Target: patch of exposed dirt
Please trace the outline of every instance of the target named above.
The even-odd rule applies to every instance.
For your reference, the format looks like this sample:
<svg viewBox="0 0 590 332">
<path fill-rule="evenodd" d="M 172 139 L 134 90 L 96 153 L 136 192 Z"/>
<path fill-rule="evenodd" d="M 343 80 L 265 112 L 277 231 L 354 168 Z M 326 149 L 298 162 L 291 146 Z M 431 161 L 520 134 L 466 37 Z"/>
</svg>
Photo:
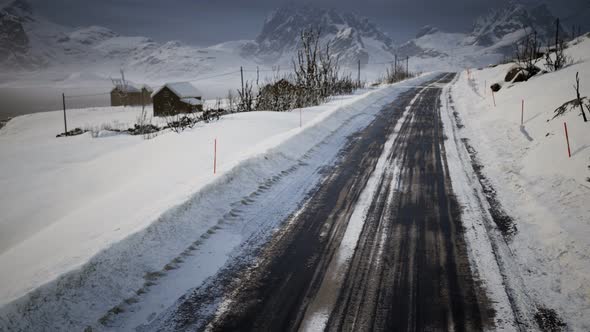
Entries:
<svg viewBox="0 0 590 332">
<path fill-rule="evenodd" d="M 540 329 L 545 332 L 557 332 L 566 331 L 567 326 L 561 319 L 558 315 L 555 310 L 546 308 L 544 307 L 540 307 L 535 314 L 534 317 Z"/>
</svg>

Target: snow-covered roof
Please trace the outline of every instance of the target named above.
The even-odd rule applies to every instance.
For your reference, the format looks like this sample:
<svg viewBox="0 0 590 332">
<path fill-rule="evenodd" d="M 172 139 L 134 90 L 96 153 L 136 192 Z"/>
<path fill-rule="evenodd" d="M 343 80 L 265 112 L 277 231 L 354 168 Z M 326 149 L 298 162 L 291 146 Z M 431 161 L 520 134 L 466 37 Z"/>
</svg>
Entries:
<svg viewBox="0 0 590 332">
<path fill-rule="evenodd" d="M 203 102 L 200 100 L 196 98 L 184 98 L 180 99 L 181 102 L 194 106 L 203 105 Z"/>
<path fill-rule="evenodd" d="M 127 93 L 136 93 L 141 92 L 141 90 L 133 85 L 128 84 L 126 85 L 120 85 L 116 86 L 113 90 L 118 89 L 122 92 Z"/>
<path fill-rule="evenodd" d="M 202 93 L 196 88 L 191 84 L 187 82 L 179 82 L 175 83 L 168 83 L 164 85 L 152 93 L 152 97 L 159 93 L 163 89 L 166 87 L 172 91 L 180 98 L 193 98 L 202 97 Z"/>
<path fill-rule="evenodd" d="M 150 91 L 150 92 L 154 90 L 149 86 L 150 85 L 144 84 L 141 87 L 141 89 L 145 89 L 146 91 Z"/>
</svg>

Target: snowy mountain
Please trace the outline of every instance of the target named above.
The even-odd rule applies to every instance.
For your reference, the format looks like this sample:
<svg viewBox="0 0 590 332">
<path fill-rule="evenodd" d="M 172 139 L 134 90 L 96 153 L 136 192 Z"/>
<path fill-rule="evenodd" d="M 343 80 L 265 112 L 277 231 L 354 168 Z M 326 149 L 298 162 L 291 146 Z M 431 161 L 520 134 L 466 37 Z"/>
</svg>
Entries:
<svg viewBox="0 0 590 332">
<path fill-rule="evenodd" d="M 527 29 L 537 31 L 539 39 L 544 40 L 554 35 L 555 23 L 555 18 L 545 4 L 540 5 L 532 8 L 528 8 L 522 5 L 513 3 L 506 7 L 498 10 L 494 10 L 487 15 L 477 19 L 475 23 L 469 39 L 465 41 L 476 45 L 488 47 L 498 43 L 504 38 L 515 32 Z"/>
<path fill-rule="evenodd" d="M 0 67 L 5 71 L 17 72 L 42 70 L 69 73 L 83 72 L 101 75 L 107 77 L 118 72 L 119 68 L 124 68 L 132 77 L 134 73 L 141 74 L 141 78 L 155 81 L 171 78 L 175 79 L 214 72 L 218 70 L 226 70 L 227 64 L 236 64 L 251 65 L 252 63 L 241 58 L 238 53 L 246 42 L 233 42 L 206 48 L 195 47 L 176 41 L 158 43 L 147 37 L 122 36 L 108 28 L 97 26 L 74 28 L 67 27 L 56 24 L 35 13 L 34 8 L 25 0 L 14 0 L 0 10 Z"/>
<path fill-rule="evenodd" d="M 333 52 L 338 55 L 342 64 L 355 64 L 359 58 L 363 63 L 392 58 L 393 41 L 367 19 L 351 14 L 343 14 L 333 10 L 321 10 L 310 7 L 288 6 L 278 10 L 268 17 L 261 32 L 255 40 L 229 42 L 209 47 L 201 48 L 174 41 L 159 43 L 145 37 L 122 36 L 108 28 L 97 26 L 70 28 L 56 24 L 37 14 L 27 0 L 14 0 L 0 9 L 0 68 L 12 72 L 47 70 L 58 68 L 60 72 L 86 72 L 107 77 L 118 72 L 120 68 L 125 68 L 126 72 L 150 81 L 160 81 L 214 74 L 226 71 L 237 64 L 254 69 L 257 65 L 272 65 L 283 64 L 290 66 L 298 44 L 300 31 L 309 27 L 321 30 L 322 44 L 330 41 Z"/>
<path fill-rule="evenodd" d="M 27 68 L 39 64 L 39 59 L 36 59 L 28 54 L 31 50 L 31 41 L 24 27 L 28 23 L 34 20 L 31 18 L 32 10 L 29 4 L 24 1 L 17 1 L 4 8 L 0 9 L 0 64 L 8 63 L 19 68 Z"/>
<path fill-rule="evenodd" d="M 265 63 L 286 60 L 290 61 L 295 53 L 300 41 L 300 31 L 311 28 L 321 32 L 322 43 L 330 42 L 331 48 L 343 63 L 350 64 L 355 63 L 360 59 L 362 63 L 366 64 L 375 59 L 381 60 L 385 58 L 389 61 L 393 54 L 393 41 L 374 24 L 367 19 L 350 13 L 341 13 L 333 9 L 320 9 L 315 7 L 290 5 L 274 11 L 267 19 L 261 32 L 257 37 L 254 43 L 250 44 L 243 54 L 253 56 Z"/>
<path fill-rule="evenodd" d="M 415 38 L 398 47 L 397 52 L 403 56 L 409 56 L 415 58 L 413 62 L 422 70 L 432 69 L 433 66 L 446 66 L 451 69 L 486 65 L 490 63 L 495 63 L 505 57 L 511 56 L 514 51 L 514 44 L 525 36 L 527 32 L 536 31 L 538 37 L 542 42 L 554 36 L 555 30 L 555 18 L 545 4 L 534 7 L 527 7 L 520 4 L 513 3 L 504 8 L 491 11 L 490 14 L 477 18 L 470 33 L 448 33 L 429 26 L 422 28 Z M 562 28 L 561 35 L 566 36 Z"/>
</svg>

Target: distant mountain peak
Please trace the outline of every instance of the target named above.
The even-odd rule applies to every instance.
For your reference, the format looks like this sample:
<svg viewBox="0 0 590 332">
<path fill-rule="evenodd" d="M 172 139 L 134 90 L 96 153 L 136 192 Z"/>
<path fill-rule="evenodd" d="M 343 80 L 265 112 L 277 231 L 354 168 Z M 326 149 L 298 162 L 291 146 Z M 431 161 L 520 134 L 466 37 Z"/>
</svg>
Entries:
<svg viewBox="0 0 590 332">
<path fill-rule="evenodd" d="M 552 35 L 556 18 L 553 15 L 545 3 L 531 7 L 515 2 L 510 2 L 506 7 L 490 11 L 490 13 L 481 17 L 476 20 L 471 34 L 474 44 L 484 46 L 489 46 L 494 44 L 509 34 L 519 31 L 536 31 L 541 39 L 545 38 Z"/>
<path fill-rule="evenodd" d="M 430 70 L 432 65 L 445 66 L 453 70 L 496 63 L 502 59 L 513 55 L 515 45 L 525 37 L 527 33 L 535 31 L 540 42 L 545 43 L 548 38 L 554 38 L 556 19 L 546 5 L 527 6 L 514 2 L 510 2 L 504 7 L 494 9 L 475 20 L 472 31 L 468 33 L 448 33 L 428 26 L 421 28 L 415 38 L 401 45 L 396 51 L 399 55 L 412 57 L 417 67 L 423 66 L 420 70 Z M 567 36 L 562 31 L 561 36 Z"/>
<path fill-rule="evenodd" d="M 305 29 L 313 29 L 321 32 L 322 42 L 331 42 L 333 51 L 339 56 L 341 63 L 355 63 L 359 60 L 364 63 L 368 62 L 370 57 L 380 52 L 382 56 L 392 57 L 393 42 L 389 36 L 383 32 L 367 18 L 351 13 L 344 13 L 334 9 L 329 9 L 307 5 L 290 4 L 275 10 L 268 15 L 260 34 L 256 37 L 257 49 L 253 49 L 252 45 L 248 45 L 248 52 L 263 62 L 271 62 L 293 53 L 299 44 L 300 33 Z"/>
</svg>

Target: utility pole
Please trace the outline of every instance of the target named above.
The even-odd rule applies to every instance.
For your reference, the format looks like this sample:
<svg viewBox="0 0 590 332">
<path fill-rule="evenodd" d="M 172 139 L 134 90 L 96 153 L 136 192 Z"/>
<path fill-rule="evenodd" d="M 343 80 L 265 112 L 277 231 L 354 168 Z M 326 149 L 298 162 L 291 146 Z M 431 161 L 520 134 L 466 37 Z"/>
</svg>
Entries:
<svg viewBox="0 0 590 332">
<path fill-rule="evenodd" d="M 62 93 L 63 110 L 64 114 L 64 126 L 65 132 L 64 130 L 64 134 L 66 137 L 68 132 L 67 127 L 66 109 L 65 97 L 65 93 Z"/>
<path fill-rule="evenodd" d="M 576 39 L 576 26 L 572 24 L 572 39 Z"/>
<path fill-rule="evenodd" d="M 244 95 L 244 80 L 243 71 L 243 67 L 240 67 L 241 78 L 241 82 L 242 98 Z"/>
<path fill-rule="evenodd" d="M 409 56 L 407 56 L 406 59 L 406 75 L 409 76 Z"/>
<path fill-rule="evenodd" d="M 141 93 L 142 112 L 142 116 L 144 114 L 145 110 L 145 98 L 144 94 L 145 92 L 144 88 L 142 88 Z M 144 123 L 140 124 L 143 125 L 143 124 Z M 143 119 L 142 120 L 143 122 Z"/>
<path fill-rule="evenodd" d="M 560 21 L 558 17 L 556 20 L 556 35 L 555 42 L 556 52 L 559 42 L 559 31 Z"/>
<path fill-rule="evenodd" d="M 398 58 L 397 54 L 395 54 L 395 58 L 394 71 L 394 76 L 397 76 L 397 68 Z"/>
<path fill-rule="evenodd" d="M 572 25 L 572 31 L 571 29 L 572 33 L 572 40 L 576 38 L 576 26 L 574 25 Z"/>
<path fill-rule="evenodd" d="M 259 84 L 259 66 L 257 66 L 257 77 L 256 81 L 257 83 L 257 87 Z"/>
<path fill-rule="evenodd" d="M 358 62 L 358 78 L 357 80 L 358 84 L 359 89 L 361 85 L 361 61 L 359 57 Z"/>
</svg>

